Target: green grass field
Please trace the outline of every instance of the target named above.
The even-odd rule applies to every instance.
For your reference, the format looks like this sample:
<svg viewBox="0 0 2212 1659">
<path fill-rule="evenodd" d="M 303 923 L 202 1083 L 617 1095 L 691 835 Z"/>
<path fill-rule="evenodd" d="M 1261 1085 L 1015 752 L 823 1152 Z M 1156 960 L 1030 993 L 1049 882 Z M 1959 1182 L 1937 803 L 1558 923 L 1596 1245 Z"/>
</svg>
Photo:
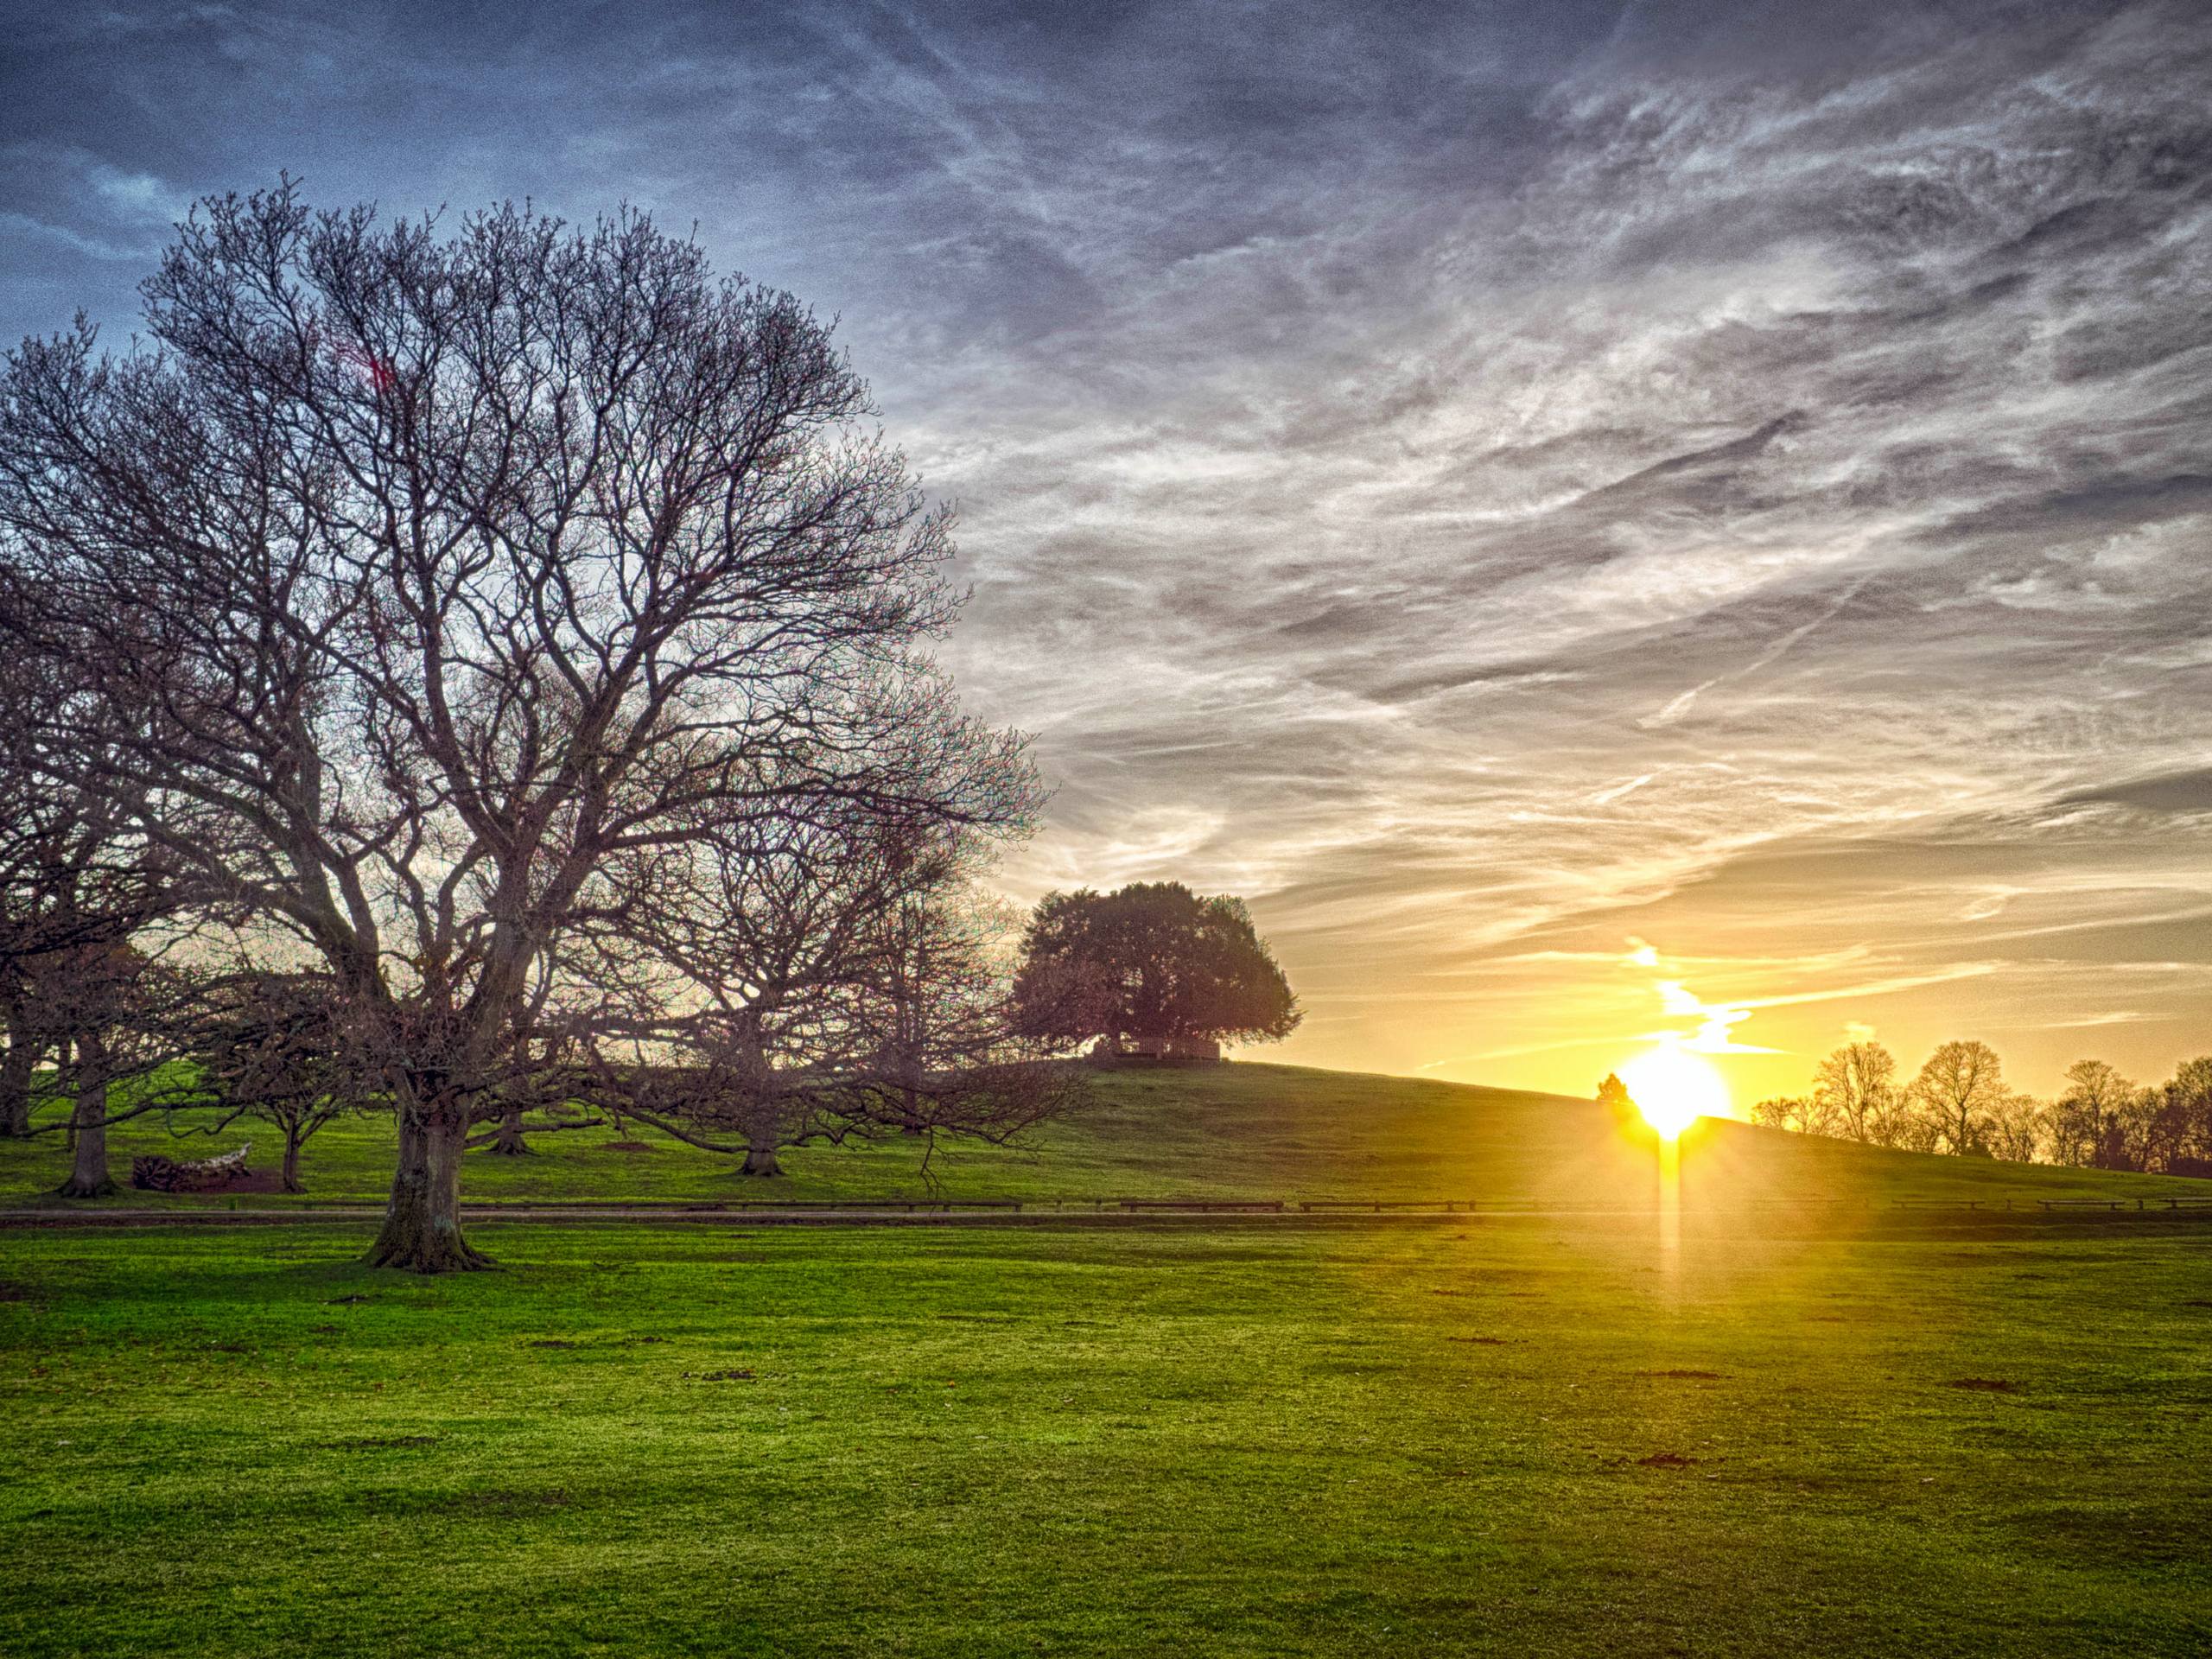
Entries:
<svg viewBox="0 0 2212 1659">
<path fill-rule="evenodd" d="M 1546 1198 L 1557 1214 L 1395 1223 L 890 1229 L 479 1223 L 501 1272 L 429 1280 L 355 1268 L 367 1225 L 0 1232 L 0 1654 L 43 1655 L 1955 1654 L 2200 1654 L 2212 1647 L 2212 1223 L 2184 1213 L 1898 1212 L 1894 1197 L 2160 1193 L 2168 1183 L 1883 1154 L 1723 1128 L 1685 1144 L 1681 1244 L 1664 1249 L 1655 1217 L 1596 1204 L 1650 1193 L 1651 1149 L 1575 1102 L 1243 1065 L 1223 1072 L 1122 1074 L 1032 1151 L 957 1158 L 949 1184 L 1031 1195 L 1157 1192 Z M 478 1195 L 726 1196 L 729 1161 L 690 1152 L 610 1153 L 568 1135 L 531 1160 L 475 1160 Z M 882 1193 L 912 1179 L 911 1148 L 800 1154 L 795 1194 Z M 308 1165 L 319 1197 L 375 1192 L 376 1141 L 356 1128 Z M 8 1148 L 10 1195 L 44 1185 L 59 1153 Z M 1739 1204 L 1738 1199 L 1856 1197 L 1857 1213 Z"/>
</svg>

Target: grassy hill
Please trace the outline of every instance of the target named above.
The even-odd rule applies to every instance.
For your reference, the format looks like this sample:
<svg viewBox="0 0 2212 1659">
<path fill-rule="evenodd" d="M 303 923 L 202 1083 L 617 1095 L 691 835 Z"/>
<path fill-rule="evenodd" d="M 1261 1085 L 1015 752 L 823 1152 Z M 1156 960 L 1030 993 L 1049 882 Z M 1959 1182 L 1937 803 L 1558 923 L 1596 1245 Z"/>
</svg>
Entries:
<svg viewBox="0 0 2212 1659">
<path fill-rule="evenodd" d="M 1043 1202 L 1145 1197 L 1444 1199 L 1603 1207 L 1652 1203 L 1659 1166 L 1654 1137 L 1584 1099 L 1421 1080 L 1265 1065 L 1238 1064 L 1217 1068 L 1125 1070 L 1098 1073 L 1085 1106 L 1008 1147 L 941 1142 L 925 1177 L 920 1142 L 895 1135 L 869 1145 L 802 1147 L 785 1155 L 789 1178 L 768 1183 L 736 1176 L 734 1161 L 645 1131 L 631 1139 L 607 1128 L 542 1136 L 531 1157 L 470 1154 L 463 1191 L 472 1200 L 585 1199 L 708 1202 L 741 1198 L 885 1198 L 929 1193 Z M 1710 1120 L 1684 1136 L 1681 1174 L 1686 1210 L 1762 1201 L 1887 1204 L 1895 1199 L 2212 1196 L 2207 1183 L 1889 1152 Z M 302 1164 L 309 1201 L 380 1200 L 390 1175 L 391 1125 L 367 1119 L 334 1125 L 311 1143 Z M 121 1179 L 137 1151 L 194 1158 L 253 1141 L 257 1167 L 274 1167 L 278 1142 L 269 1125 L 239 1123 L 220 1138 L 173 1137 L 157 1116 L 115 1130 L 111 1162 Z M 0 1197 L 17 1203 L 52 1192 L 67 1169 L 60 1135 L 48 1135 L 30 1145 L 0 1143 Z M 225 1200 L 124 1193 L 113 1203 L 200 1205 Z"/>
</svg>

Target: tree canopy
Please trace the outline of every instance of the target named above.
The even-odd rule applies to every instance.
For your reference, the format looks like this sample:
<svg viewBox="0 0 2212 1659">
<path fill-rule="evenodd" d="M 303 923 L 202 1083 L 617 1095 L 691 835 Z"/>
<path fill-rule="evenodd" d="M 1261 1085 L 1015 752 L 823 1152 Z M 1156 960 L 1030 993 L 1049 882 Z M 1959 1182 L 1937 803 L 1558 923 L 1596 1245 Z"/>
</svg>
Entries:
<svg viewBox="0 0 2212 1659">
<path fill-rule="evenodd" d="M 1090 890 L 1050 893 L 1039 904 L 1026 930 L 1016 994 L 1024 1027 L 1032 1034 L 1068 1046 L 1102 1038 L 1111 1051 L 1134 1038 L 1152 1045 L 1265 1041 L 1287 1037 L 1300 1020 L 1297 1000 L 1238 898 L 1199 896 L 1180 883 L 1136 883 L 1104 895 Z"/>
</svg>

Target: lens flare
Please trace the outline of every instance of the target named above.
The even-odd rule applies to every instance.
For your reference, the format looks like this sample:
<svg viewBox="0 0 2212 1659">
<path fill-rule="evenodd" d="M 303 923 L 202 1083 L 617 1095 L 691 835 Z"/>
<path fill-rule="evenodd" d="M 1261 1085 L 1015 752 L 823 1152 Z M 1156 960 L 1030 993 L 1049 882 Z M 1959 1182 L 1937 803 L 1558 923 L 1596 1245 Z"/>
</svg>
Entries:
<svg viewBox="0 0 2212 1659">
<path fill-rule="evenodd" d="M 1701 1058 L 1675 1046 L 1662 1045 L 1637 1058 L 1620 1068 L 1622 1079 L 1647 1122 L 1662 1136 L 1672 1141 L 1700 1116 L 1731 1116 L 1731 1097 L 1725 1080 L 1715 1067 Z"/>
</svg>

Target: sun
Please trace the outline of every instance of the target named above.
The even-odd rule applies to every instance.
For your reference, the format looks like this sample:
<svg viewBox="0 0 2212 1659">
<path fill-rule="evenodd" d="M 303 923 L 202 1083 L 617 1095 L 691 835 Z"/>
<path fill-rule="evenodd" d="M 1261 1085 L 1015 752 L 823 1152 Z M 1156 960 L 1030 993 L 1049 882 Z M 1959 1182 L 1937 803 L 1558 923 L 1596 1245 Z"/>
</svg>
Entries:
<svg viewBox="0 0 2212 1659">
<path fill-rule="evenodd" d="M 1622 1079 L 1645 1120 L 1664 1138 L 1675 1139 L 1698 1116 L 1730 1116 L 1731 1097 L 1725 1079 L 1711 1063 L 1680 1047 L 1664 1044 L 1647 1052 L 1621 1067 Z"/>
</svg>

